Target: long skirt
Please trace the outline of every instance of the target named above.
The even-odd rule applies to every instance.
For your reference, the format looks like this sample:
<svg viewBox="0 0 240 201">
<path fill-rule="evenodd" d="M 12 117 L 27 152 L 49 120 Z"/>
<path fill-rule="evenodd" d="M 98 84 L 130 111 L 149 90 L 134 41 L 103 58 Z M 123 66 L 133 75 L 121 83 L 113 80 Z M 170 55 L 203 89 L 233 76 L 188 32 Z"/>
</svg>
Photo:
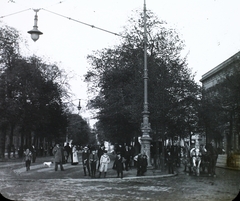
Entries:
<svg viewBox="0 0 240 201">
<path fill-rule="evenodd" d="M 78 154 L 76 153 L 72 153 L 72 165 L 74 165 L 78 164 L 79 160 L 78 162 Z"/>
</svg>

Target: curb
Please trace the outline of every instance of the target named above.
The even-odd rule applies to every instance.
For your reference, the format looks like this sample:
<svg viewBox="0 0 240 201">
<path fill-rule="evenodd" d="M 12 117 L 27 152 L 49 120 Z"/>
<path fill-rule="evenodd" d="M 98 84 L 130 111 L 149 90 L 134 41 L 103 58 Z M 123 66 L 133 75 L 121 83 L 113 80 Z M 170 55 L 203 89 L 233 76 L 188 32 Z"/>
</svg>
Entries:
<svg viewBox="0 0 240 201">
<path fill-rule="evenodd" d="M 240 168 L 236 168 L 224 166 L 215 166 L 218 168 L 226 169 L 231 170 L 240 171 Z"/>
</svg>

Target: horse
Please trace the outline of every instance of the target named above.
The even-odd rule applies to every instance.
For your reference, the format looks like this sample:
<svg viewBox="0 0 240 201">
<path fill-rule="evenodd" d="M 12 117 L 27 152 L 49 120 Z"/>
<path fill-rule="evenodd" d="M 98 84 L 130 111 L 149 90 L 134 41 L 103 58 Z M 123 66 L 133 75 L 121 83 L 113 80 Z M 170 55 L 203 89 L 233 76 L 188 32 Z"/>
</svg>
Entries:
<svg viewBox="0 0 240 201">
<path fill-rule="evenodd" d="M 210 176 L 214 175 L 212 176 L 216 177 L 216 171 L 215 173 L 216 166 L 218 155 L 217 149 L 215 149 L 211 143 L 209 143 L 206 145 L 207 155 L 206 153 L 208 162 L 209 163 L 208 168 L 208 172 L 209 176 Z"/>
<path fill-rule="evenodd" d="M 202 154 L 199 148 L 195 147 L 197 148 L 192 148 L 190 152 L 190 156 L 192 159 L 193 170 L 194 174 L 196 174 L 198 177 L 200 174 L 200 167 L 201 163 L 202 159 L 201 161 Z"/>
</svg>

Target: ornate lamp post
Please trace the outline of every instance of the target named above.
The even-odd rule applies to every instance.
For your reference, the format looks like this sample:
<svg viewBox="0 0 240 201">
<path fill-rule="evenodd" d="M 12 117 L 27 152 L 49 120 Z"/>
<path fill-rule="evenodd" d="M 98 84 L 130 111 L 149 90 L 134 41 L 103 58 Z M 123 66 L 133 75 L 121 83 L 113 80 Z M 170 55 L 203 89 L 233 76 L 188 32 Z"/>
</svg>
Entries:
<svg viewBox="0 0 240 201">
<path fill-rule="evenodd" d="M 40 35 L 43 34 L 42 32 L 38 30 L 37 22 L 38 20 L 37 11 L 38 13 L 39 9 L 34 9 L 35 13 L 36 13 L 35 16 L 34 21 L 34 25 L 32 30 L 28 31 L 29 34 L 31 34 L 31 37 L 34 42 L 36 42 L 39 38 Z"/>
<path fill-rule="evenodd" d="M 149 135 L 150 129 L 151 131 L 149 120 L 148 101 L 148 78 L 147 59 L 147 42 L 146 23 L 146 5 L 145 0 L 144 1 L 144 79 L 144 96 L 143 115 L 143 122 L 141 125 L 142 134 L 141 141 L 141 152 L 142 154 L 146 154 L 148 157 L 148 166 L 151 166 L 150 157 L 150 141 L 152 140 L 150 136 Z"/>
</svg>

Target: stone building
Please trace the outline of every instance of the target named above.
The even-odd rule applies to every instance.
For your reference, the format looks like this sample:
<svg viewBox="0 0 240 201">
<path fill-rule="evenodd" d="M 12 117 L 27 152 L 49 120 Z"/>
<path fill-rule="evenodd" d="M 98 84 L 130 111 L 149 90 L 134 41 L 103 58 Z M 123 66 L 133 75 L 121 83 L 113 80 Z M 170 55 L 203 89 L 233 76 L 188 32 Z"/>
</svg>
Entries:
<svg viewBox="0 0 240 201">
<path fill-rule="evenodd" d="M 211 89 L 218 84 L 229 78 L 237 72 L 239 72 L 240 68 L 240 51 L 235 54 L 226 60 L 203 75 L 201 80 L 204 93 L 202 95 L 212 93 Z M 235 151 L 239 151 L 240 147 L 240 136 L 239 129 L 237 129 L 238 125 L 237 120 L 234 121 L 234 119 L 239 118 L 239 107 L 236 102 L 236 106 L 234 109 L 233 121 L 231 122 L 222 122 L 222 124 L 221 135 L 225 137 L 223 137 L 223 141 L 221 145 L 222 146 L 227 150 L 227 136 L 231 134 L 231 149 Z M 211 95 L 206 97 L 211 98 Z M 223 108 L 228 106 L 224 105 L 226 106 L 222 106 Z M 230 124 L 231 126 L 232 129 L 230 129 Z"/>
</svg>

